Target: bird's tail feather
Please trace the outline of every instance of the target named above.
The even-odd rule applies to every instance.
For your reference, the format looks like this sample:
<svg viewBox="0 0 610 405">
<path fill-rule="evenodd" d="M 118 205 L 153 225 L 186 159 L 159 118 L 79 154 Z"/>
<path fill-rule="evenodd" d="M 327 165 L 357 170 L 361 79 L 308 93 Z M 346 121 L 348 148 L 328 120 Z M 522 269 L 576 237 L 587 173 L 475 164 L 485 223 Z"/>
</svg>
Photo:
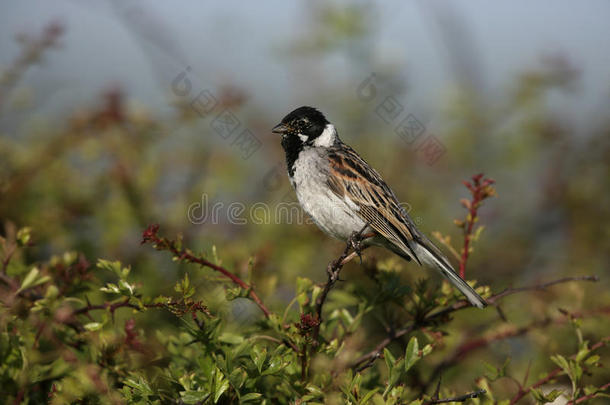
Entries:
<svg viewBox="0 0 610 405">
<path fill-rule="evenodd" d="M 456 273 L 445 257 L 441 253 L 436 251 L 435 247 L 429 247 L 421 243 L 413 243 L 412 246 L 418 258 L 424 263 L 440 272 L 454 286 L 465 296 L 472 305 L 482 309 L 487 306 L 486 301 Z M 431 242 L 428 243 L 433 246 Z"/>
</svg>

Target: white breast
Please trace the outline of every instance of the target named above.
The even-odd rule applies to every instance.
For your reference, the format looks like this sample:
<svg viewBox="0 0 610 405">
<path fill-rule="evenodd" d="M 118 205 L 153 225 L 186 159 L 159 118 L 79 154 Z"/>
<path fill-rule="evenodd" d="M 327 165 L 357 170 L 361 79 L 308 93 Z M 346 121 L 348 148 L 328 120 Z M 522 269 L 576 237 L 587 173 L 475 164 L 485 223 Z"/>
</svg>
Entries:
<svg viewBox="0 0 610 405">
<path fill-rule="evenodd" d="M 324 171 L 325 159 L 313 148 L 307 148 L 300 153 L 295 166 L 294 176 L 291 180 L 296 191 L 297 197 L 303 209 L 324 232 L 338 239 L 345 240 L 350 237 L 352 233 L 360 231 L 366 223 L 355 214 L 358 208 L 352 201 L 342 199 L 332 192 L 326 182 L 326 176 Z"/>
</svg>

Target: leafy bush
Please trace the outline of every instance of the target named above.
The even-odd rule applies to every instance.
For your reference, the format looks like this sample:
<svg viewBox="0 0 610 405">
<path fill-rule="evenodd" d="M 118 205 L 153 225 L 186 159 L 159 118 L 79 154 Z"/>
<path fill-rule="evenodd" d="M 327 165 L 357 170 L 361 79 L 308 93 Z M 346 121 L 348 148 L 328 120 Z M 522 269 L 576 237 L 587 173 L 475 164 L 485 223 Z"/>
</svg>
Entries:
<svg viewBox="0 0 610 405">
<path fill-rule="evenodd" d="M 158 224 L 145 229 L 142 242 L 171 255 L 174 261 L 194 265 L 175 286 L 173 295 L 149 296 L 142 292 L 143 281 L 132 276 L 129 266 L 100 258 L 92 267 L 84 256 L 71 251 L 42 263 L 29 263 L 27 254 L 36 237 L 29 228 L 8 229 L 3 239 L 0 348 L 1 370 L 0 388 L 10 403 L 169 403 L 190 404 L 213 403 L 245 403 L 430 404 L 471 399 L 476 404 L 513 403 L 527 396 L 540 403 L 551 402 L 562 394 L 576 403 L 606 395 L 609 384 L 594 384 L 601 365 L 600 351 L 610 342 L 610 338 L 585 339 L 581 330 L 582 318 L 604 314 L 604 310 L 578 314 L 563 310 L 560 315 L 515 328 L 506 323 L 499 304 L 505 297 L 570 281 L 596 281 L 596 277 L 576 277 L 493 293 L 488 286 L 476 287 L 493 307 L 484 312 L 470 307 L 446 282 L 438 289 L 424 279 L 411 286 L 402 281 L 395 262 L 363 263 L 368 278 L 365 284 L 347 282 L 341 290 L 334 289 L 342 268 L 361 253 L 356 251 L 358 234 L 348 243 L 343 254 L 327 266 L 328 280 L 323 286 L 301 276 L 296 281 L 296 295 L 285 308 L 268 309 L 250 281 L 224 268 L 215 253 L 210 257 L 196 254 L 184 246 L 181 238 L 169 239 L 160 236 Z M 573 328 L 578 349 L 573 353 L 557 353 L 549 359 L 556 365 L 536 380 L 527 375 L 520 382 L 509 373 L 510 358 L 498 366 L 486 364 L 486 371 L 459 392 L 441 384 L 441 373 L 463 361 L 471 352 L 503 340 L 567 321 Z M 463 270 L 476 238 L 477 211 L 483 199 L 494 194 L 491 181 L 475 176 L 472 183 L 466 183 L 473 197 L 462 204 L 469 210 L 465 221 L 455 221 L 464 231 Z M 460 311 L 467 317 L 485 317 L 486 331 L 460 343 L 454 354 L 434 366 L 430 358 L 462 333 L 453 318 Z M 200 276 L 196 267 L 207 268 L 221 276 L 204 290 L 195 287 L 191 280 Z M 514 380 L 517 390 L 503 401 L 494 394 L 494 384 L 504 379 Z M 386 325 L 382 338 L 371 346 L 377 334 L 362 325 L 376 318 Z M 152 312 L 156 327 L 138 328 L 142 316 Z M 428 381 L 423 381 L 419 369 L 429 369 Z M 550 382 L 569 383 L 549 390 Z M 495 306 L 500 317 L 488 319 Z M 450 239 L 441 237 L 442 242 L 450 246 Z"/>
</svg>

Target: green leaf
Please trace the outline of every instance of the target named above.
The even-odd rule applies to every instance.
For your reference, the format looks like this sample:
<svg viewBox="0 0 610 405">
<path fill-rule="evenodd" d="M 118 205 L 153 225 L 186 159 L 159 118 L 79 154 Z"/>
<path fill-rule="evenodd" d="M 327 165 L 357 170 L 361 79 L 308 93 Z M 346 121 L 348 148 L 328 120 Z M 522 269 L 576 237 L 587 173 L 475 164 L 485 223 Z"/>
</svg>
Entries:
<svg viewBox="0 0 610 405">
<path fill-rule="evenodd" d="M 124 383 L 128 386 L 138 391 L 140 394 L 145 395 L 152 395 L 154 394 L 151 388 L 145 380 L 141 377 L 139 377 L 137 381 L 135 379 L 131 378 L 127 378 Z"/>
<path fill-rule="evenodd" d="M 30 271 L 23 280 L 21 286 L 20 291 L 30 287 L 35 281 L 39 274 L 39 269 L 35 267 L 30 270 Z"/>
<path fill-rule="evenodd" d="M 348 391 L 352 391 L 355 386 L 357 387 L 361 384 L 362 374 L 358 373 L 352 378 L 352 370 L 350 369 L 346 378 L 349 378 L 351 381 L 348 387 Z"/>
<path fill-rule="evenodd" d="M 263 371 L 261 375 L 268 375 L 277 373 L 280 370 L 285 366 L 282 361 L 280 357 L 275 357 L 270 360 L 269 366 Z"/>
<path fill-rule="evenodd" d="M 313 285 L 313 281 L 307 278 L 297 277 L 297 282 L 296 280 L 297 286 L 297 294 L 307 293 L 307 292 L 311 287 Z"/>
<path fill-rule="evenodd" d="M 394 366 L 395 362 L 395 358 L 387 348 L 384 348 L 384 358 L 389 372 L 391 372 Z"/>
<path fill-rule="evenodd" d="M 404 359 L 402 359 L 398 361 L 395 366 L 390 373 L 389 383 L 388 386 L 388 390 L 394 387 L 398 382 L 403 375 L 404 373 Z"/>
<path fill-rule="evenodd" d="M 266 354 L 266 349 L 261 349 L 260 346 L 254 346 L 251 351 L 250 356 L 253 362 L 257 368 L 259 373 L 261 373 L 264 362 L 265 362 L 267 353 Z"/>
<path fill-rule="evenodd" d="M 23 291 L 29 288 L 31 288 L 49 281 L 51 278 L 45 275 L 39 278 L 40 272 L 37 267 L 33 267 L 23 280 L 21 286 L 18 291 L 19 292 Z"/>
<path fill-rule="evenodd" d="M 130 295 L 133 295 L 134 290 L 134 286 L 133 286 L 124 280 L 119 280 L 119 285 L 121 290 L 127 292 L 125 291 L 129 291 Z"/>
<path fill-rule="evenodd" d="M 354 322 L 354 319 L 348 310 L 344 308 L 342 308 L 339 312 L 339 316 L 348 327 Z"/>
<path fill-rule="evenodd" d="M 100 291 L 113 294 L 120 294 L 120 290 L 118 286 L 115 284 L 111 283 L 107 283 L 105 287 L 101 287 L 100 290 Z"/>
<path fill-rule="evenodd" d="M 262 394 L 258 393 L 248 393 L 246 394 L 241 396 L 240 398 L 240 402 L 243 403 L 245 402 L 257 400 L 261 398 L 262 396 Z"/>
<path fill-rule="evenodd" d="M 422 349 L 422 357 L 425 356 L 429 355 L 432 351 L 433 350 L 433 346 L 430 344 L 426 344 Z"/>
<path fill-rule="evenodd" d="M 574 360 L 578 363 L 585 359 L 590 352 L 590 350 L 588 346 L 588 342 L 583 342 L 583 343 L 580 347 L 578 352 Z"/>
<path fill-rule="evenodd" d="M 225 292 L 225 296 L 226 300 L 231 301 L 236 299 L 237 298 L 244 296 L 245 290 L 244 290 L 240 287 L 235 287 L 231 288 L 227 288 Z"/>
<path fill-rule="evenodd" d="M 45 299 L 54 299 L 58 297 L 59 295 L 59 289 L 54 285 L 50 285 L 46 290 L 45 295 Z"/>
<path fill-rule="evenodd" d="M 244 340 L 243 336 L 232 333 L 226 332 L 222 332 L 218 338 L 220 342 L 237 345 L 242 343 Z"/>
<path fill-rule="evenodd" d="M 200 391 L 194 391 L 188 390 L 190 391 L 181 391 L 180 393 L 182 401 L 188 404 L 193 404 L 204 401 L 210 396 L 210 392 Z"/>
<path fill-rule="evenodd" d="M 583 372 L 582 368 L 579 364 L 575 363 L 571 363 L 571 371 L 570 375 L 572 379 L 573 378 L 576 383 L 579 383 L 582 378 Z"/>
<path fill-rule="evenodd" d="M 361 400 L 359 403 L 360 404 L 364 405 L 368 404 L 371 398 L 377 393 L 379 389 L 377 388 L 375 388 L 367 393 Z"/>
<path fill-rule="evenodd" d="M 558 355 L 551 356 L 551 360 L 563 370 L 566 374 L 570 374 L 570 367 L 568 361 L 562 355 L 556 354 Z"/>
<path fill-rule="evenodd" d="M 176 283 L 174 290 L 179 293 L 185 298 L 188 298 L 195 294 L 195 290 L 193 286 L 192 288 L 190 281 L 188 273 L 185 273 L 184 278 Z"/>
<path fill-rule="evenodd" d="M 484 361 L 483 362 L 483 366 L 485 367 L 486 371 L 485 375 L 489 380 L 493 381 L 497 379 L 499 373 L 497 368 L 491 364 Z"/>
<path fill-rule="evenodd" d="M 324 392 L 318 387 L 314 385 L 310 384 L 305 388 L 315 397 L 312 398 L 320 398 L 324 396 Z"/>
<path fill-rule="evenodd" d="M 541 390 L 537 389 L 532 389 L 531 391 L 533 396 L 536 401 L 543 404 L 555 401 L 562 393 L 564 391 L 561 391 L 554 389 L 550 392 L 546 394 L 544 394 Z"/>
<path fill-rule="evenodd" d="M 600 356 L 598 355 L 593 355 L 591 356 L 585 360 L 585 365 L 591 366 L 593 365 L 597 365 L 600 359 Z"/>
<path fill-rule="evenodd" d="M 84 328 L 88 331 L 95 331 L 100 330 L 103 326 L 103 324 L 99 322 L 92 322 L 84 325 Z"/>
<path fill-rule="evenodd" d="M 121 265 L 120 261 L 110 261 L 103 259 L 98 259 L 97 266 L 98 268 L 107 270 L 112 272 L 116 275 L 121 279 L 125 278 L 129 272 L 129 269 L 121 269 Z"/>
<path fill-rule="evenodd" d="M 404 364 L 405 372 L 409 370 L 419 359 L 419 348 L 418 341 L 416 337 L 411 337 L 407 346 L 405 354 L 405 360 Z"/>
<path fill-rule="evenodd" d="M 322 289 L 320 286 L 314 285 L 313 289 L 312 290 L 312 295 L 311 302 L 316 302 L 319 296 L 322 291 Z"/>
<path fill-rule="evenodd" d="M 563 392 L 562 390 L 553 389 L 552 391 L 546 394 L 546 398 L 550 399 L 549 400 L 549 402 L 552 402 L 556 400 Z"/>
<path fill-rule="evenodd" d="M 579 383 L 582 377 L 583 371 L 579 364 L 573 361 L 569 361 L 564 357 L 560 355 L 551 356 L 551 360 L 557 364 L 568 376 L 571 380 L 573 392 L 576 392 Z"/>
<path fill-rule="evenodd" d="M 20 246 L 24 246 L 28 244 L 30 242 L 31 238 L 31 228 L 29 227 L 26 227 L 19 229 L 17 233 L 16 238 L 17 241 Z"/>
<path fill-rule="evenodd" d="M 219 383 L 217 383 L 216 389 L 214 395 L 214 403 L 217 403 L 220 398 L 225 391 L 229 388 L 229 381 L 223 378 L 222 377 Z"/>
</svg>

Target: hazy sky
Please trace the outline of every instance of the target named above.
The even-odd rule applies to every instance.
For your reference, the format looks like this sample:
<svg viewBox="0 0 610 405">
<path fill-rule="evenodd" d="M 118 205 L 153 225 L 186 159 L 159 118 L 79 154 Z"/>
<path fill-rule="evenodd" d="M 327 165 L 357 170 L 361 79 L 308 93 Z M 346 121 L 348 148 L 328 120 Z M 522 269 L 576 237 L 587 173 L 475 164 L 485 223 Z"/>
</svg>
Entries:
<svg viewBox="0 0 610 405">
<path fill-rule="evenodd" d="M 246 89 L 253 103 L 276 114 L 287 111 L 287 106 L 310 104 L 332 109 L 333 100 L 318 98 L 320 88 L 335 86 L 344 90 L 355 89 L 368 72 L 350 72 L 349 59 L 341 52 L 314 60 L 292 59 L 284 52 L 295 40 L 303 41 L 314 36 L 311 13 L 305 1 L 294 2 L 184 1 L 56 1 L 3 0 L 0 11 L 0 66 L 8 65 L 19 53 L 13 37 L 18 32 L 38 33 L 49 20 L 60 20 L 67 28 L 61 48 L 46 55 L 44 68 L 30 69 L 22 84 L 32 90 L 42 110 L 51 113 L 66 111 L 83 102 L 90 102 L 97 93 L 111 84 L 119 84 L 127 88 L 130 97 L 159 108 L 167 105 L 165 96 L 172 78 L 188 64 L 203 86 L 213 89 L 225 83 L 234 83 Z M 448 30 L 443 27 L 443 16 L 448 11 L 458 17 L 468 45 L 464 51 L 472 63 L 472 72 L 467 72 L 488 94 L 504 94 L 517 74 L 540 65 L 541 56 L 562 54 L 583 73 L 577 93 L 558 97 L 557 104 L 567 114 L 583 125 L 605 111 L 610 91 L 610 2 L 604 0 L 577 2 L 565 0 L 493 2 L 481 0 L 448 1 L 371 2 L 373 34 L 367 39 L 375 67 L 403 68 L 409 79 L 410 102 L 432 112 L 439 109 L 448 86 L 456 80 L 456 72 L 446 40 Z"/>
</svg>

